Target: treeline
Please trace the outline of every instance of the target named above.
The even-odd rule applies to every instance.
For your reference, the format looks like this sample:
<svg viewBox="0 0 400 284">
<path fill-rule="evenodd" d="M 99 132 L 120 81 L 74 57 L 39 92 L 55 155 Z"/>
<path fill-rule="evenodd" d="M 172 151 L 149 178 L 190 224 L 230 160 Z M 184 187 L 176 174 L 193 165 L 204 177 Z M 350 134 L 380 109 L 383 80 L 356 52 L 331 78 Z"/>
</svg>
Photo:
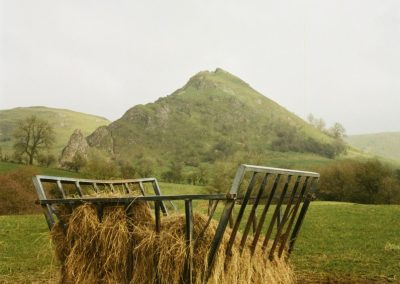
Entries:
<svg viewBox="0 0 400 284">
<path fill-rule="evenodd" d="M 155 176 L 159 176 L 162 181 L 174 183 L 182 183 L 196 185 L 206 185 L 209 180 L 209 166 L 203 165 L 199 165 L 195 167 L 185 168 L 183 162 L 171 162 L 162 168 L 160 166 L 161 162 L 154 157 L 139 156 L 134 160 L 129 162 L 125 160 L 116 160 L 110 157 L 102 151 L 95 149 L 91 149 L 86 157 L 76 153 L 71 162 L 64 162 L 61 166 L 66 169 L 73 171 L 82 173 L 86 177 L 100 179 L 125 178 L 141 178 Z"/>
<path fill-rule="evenodd" d="M 310 125 L 332 138 L 330 142 L 325 142 L 317 140 L 304 134 L 302 130 L 295 126 L 287 122 L 282 121 L 275 126 L 275 137 L 272 141 L 271 145 L 271 149 L 275 151 L 288 152 L 288 151 L 297 152 L 305 152 L 314 153 L 332 159 L 346 152 L 347 146 L 343 139 L 345 136 L 345 128 L 339 123 L 334 123 L 332 127 L 326 129 L 325 122 L 320 118 L 318 119 L 310 114 L 308 117 L 308 121 Z"/>
<path fill-rule="evenodd" d="M 283 124 L 276 128 L 276 137 L 272 141 L 271 145 L 271 149 L 275 151 L 286 152 L 303 152 L 314 153 L 332 159 L 338 156 L 346 151 L 346 145 L 342 138 L 334 138 L 333 142 L 327 143 L 322 142 L 315 139 L 311 137 L 307 137 L 296 127 L 289 124 Z"/>
<path fill-rule="evenodd" d="M 325 166 L 319 170 L 321 175 L 317 195 L 320 200 L 361 203 L 366 204 L 400 204 L 400 169 L 395 169 L 377 160 L 370 160 L 365 162 L 350 160 L 340 161 L 333 164 Z"/>
</svg>

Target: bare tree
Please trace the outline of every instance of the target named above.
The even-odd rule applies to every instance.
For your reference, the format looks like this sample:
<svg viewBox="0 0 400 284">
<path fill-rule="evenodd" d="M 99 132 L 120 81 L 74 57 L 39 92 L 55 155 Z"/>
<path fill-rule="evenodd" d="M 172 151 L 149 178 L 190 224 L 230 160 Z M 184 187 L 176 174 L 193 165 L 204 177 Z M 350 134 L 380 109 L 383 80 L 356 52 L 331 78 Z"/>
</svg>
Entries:
<svg viewBox="0 0 400 284">
<path fill-rule="evenodd" d="M 42 150 L 49 149 L 54 142 L 54 131 L 51 125 L 47 121 L 40 119 L 35 116 L 31 116 L 27 118 L 19 121 L 17 125 L 16 129 L 13 135 L 16 141 L 15 140 L 14 146 L 15 154 L 27 157 L 27 164 L 32 165 L 34 160 Z"/>
</svg>

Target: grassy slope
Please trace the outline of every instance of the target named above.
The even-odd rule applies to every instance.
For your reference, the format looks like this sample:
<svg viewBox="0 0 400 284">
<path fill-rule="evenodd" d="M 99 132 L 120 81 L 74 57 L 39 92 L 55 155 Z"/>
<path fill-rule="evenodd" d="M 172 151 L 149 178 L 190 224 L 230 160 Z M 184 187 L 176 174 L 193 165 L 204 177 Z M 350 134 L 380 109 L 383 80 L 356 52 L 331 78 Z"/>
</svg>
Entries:
<svg viewBox="0 0 400 284">
<path fill-rule="evenodd" d="M 43 107 L 23 107 L 6 110 L 0 110 L 0 147 L 2 147 L 3 152 L 11 152 L 13 143 L 12 140 L 12 134 L 18 120 L 23 119 L 32 115 L 35 115 L 50 122 L 53 126 L 56 134 L 56 140 L 52 152 L 58 156 L 61 152 L 62 148 L 66 145 L 71 134 L 77 128 L 81 129 L 84 135 L 87 135 L 94 131 L 97 127 L 111 123 L 107 119 L 97 116 L 76 112 L 64 109 L 59 109 Z"/>
<path fill-rule="evenodd" d="M 346 139 L 349 144 L 370 153 L 384 157 L 389 159 L 393 159 L 400 160 L 400 132 L 389 132 L 385 133 L 368 134 L 360 135 L 351 135 Z"/>
<path fill-rule="evenodd" d="M 380 206 L 325 202 L 314 202 L 305 221 L 299 238 L 292 256 L 292 261 L 298 274 L 304 279 L 316 278 L 365 279 L 377 279 L 382 282 L 388 279 L 399 281 L 400 277 L 400 206 Z M 43 216 L 37 215 L 29 216 L 0 216 L 0 282 L 5 281 L 14 282 L 18 280 L 22 282 L 48 279 L 56 276 L 56 267 L 52 258 L 47 229 Z M 201 187 L 192 187 L 188 188 L 180 185 L 162 184 L 165 193 L 171 193 L 195 191 L 202 191 Z"/>
<path fill-rule="evenodd" d="M 79 173 L 73 172 L 61 169 L 55 168 L 47 168 L 38 166 L 34 166 L 31 168 L 33 168 L 39 173 L 37 174 L 48 175 L 56 176 L 73 177 L 79 177 L 82 175 Z M 17 163 L 4 162 L 0 162 L 0 174 L 24 168 L 27 165 L 15 164 Z"/>
</svg>

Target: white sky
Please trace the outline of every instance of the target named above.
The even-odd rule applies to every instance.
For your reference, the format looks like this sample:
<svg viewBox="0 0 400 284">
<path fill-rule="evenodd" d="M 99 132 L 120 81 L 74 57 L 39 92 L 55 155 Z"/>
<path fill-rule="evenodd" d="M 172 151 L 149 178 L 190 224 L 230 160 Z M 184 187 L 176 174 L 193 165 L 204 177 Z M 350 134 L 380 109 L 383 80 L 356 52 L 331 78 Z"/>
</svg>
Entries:
<svg viewBox="0 0 400 284">
<path fill-rule="evenodd" d="M 400 1 L 378 0 L 229 1 L 204 1 L 173 0 L 163 1 L 64 1 L 0 0 L 0 109 L 37 105 L 65 108 L 99 115 L 115 120 L 133 105 L 151 102 L 183 86 L 190 77 L 201 70 L 213 70 L 220 67 L 240 77 L 257 90 L 303 118 L 310 113 L 325 119 L 328 125 L 336 121 L 341 122 L 350 134 L 389 131 L 400 131 Z"/>
</svg>

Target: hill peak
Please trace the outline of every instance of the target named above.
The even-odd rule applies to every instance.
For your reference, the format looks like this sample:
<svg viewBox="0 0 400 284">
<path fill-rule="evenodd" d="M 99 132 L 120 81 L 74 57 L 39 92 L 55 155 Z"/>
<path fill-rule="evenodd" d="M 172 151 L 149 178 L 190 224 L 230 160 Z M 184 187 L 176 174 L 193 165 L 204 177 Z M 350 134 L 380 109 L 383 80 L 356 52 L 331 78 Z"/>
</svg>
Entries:
<svg viewBox="0 0 400 284">
<path fill-rule="evenodd" d="M 209 71 L 207 70 L 199 72 L 190 78 L 188 82 L 184 88 L 191 87 L 196 89 L 200 89 L 217 88 L 221 86 L 235 84 L 248 87 L 249 85 L 238 77 L 225 70 L 221 68 L 216 68 L 215 71 Z"/>
</svg>

